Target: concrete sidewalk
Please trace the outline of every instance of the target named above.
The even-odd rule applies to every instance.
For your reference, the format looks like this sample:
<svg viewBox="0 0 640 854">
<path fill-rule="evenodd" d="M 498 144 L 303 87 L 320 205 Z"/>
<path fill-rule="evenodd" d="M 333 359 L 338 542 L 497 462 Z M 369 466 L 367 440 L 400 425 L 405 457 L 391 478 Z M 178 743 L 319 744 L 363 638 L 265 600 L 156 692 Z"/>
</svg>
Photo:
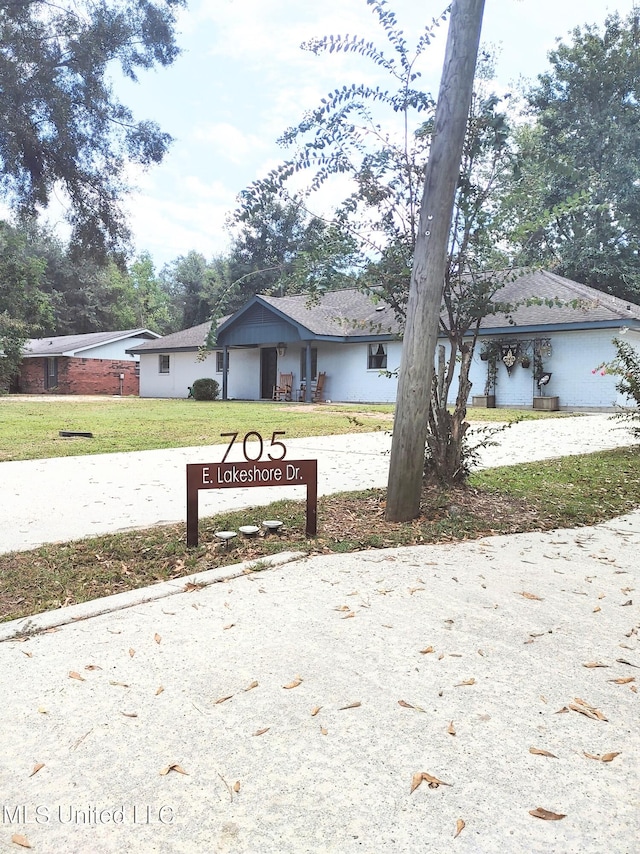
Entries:
<svg viewBox="0 0 640 854">
<path fill-rule="evenodd" d="M 176 583 L 173 596 L 67 624 L 53 632 L 0 643 L 0 685 L 3 703 L 0 760 L 1 809 L 0 850 L 13 850 L 11 835 L 20 833 L 41 854 L 138 854 L 212 851 L 257 854 L 448 851 L 507 854 L 633 854 L 640 834 L 638 783 L 640 768 L 638 607 L 639 513 L 594 528 L 490 538 L 465 543 L 303 558 L 279 567 L 186 591 Z M 424 772 L 443 782 L 434 789 L 425 781 L 411 792 L 414 775 Z M 529 814 L 539 806 L 567 817 L 546 822 Z M 466 824 L 454 841 L 459 820 Z"/>
<path fill-rule="evenodd" d="M 173 582 L 0 626 L 0 792 L 0 850 L 19 850 L 11 837 L 18 835 L 43 854 L 175 854 L 207 851 L 243 854 L 467 852 L 471 854 L 633 854 L 640 837 L 639 608 L 640 511 L 595 527 L 487 538 L 463 543 L 309 557 L 290 555 L 260 572 L 233 566 Z M 493 460 L 516 462 L 525 454 L 551 456 L 627 443 L 606 418 L 586 417 L 520 424 L 503 434 Z M 384 436 L 306 440 L 309 457 L 323 454 L 326 488 L 354 488 L 349 471 L 366 487 L 372 475 L 385 477 Z M 183 484 L 184 456 L 201 463 L 200 449 L 190 449 L 147 476 L 145 488 L 158 504 L 173 476 Z M 133 476 L 106 487 L 100 478 L 115 468 L 104 460 L 90 475 L 110 514 L 137 483 Z M 35 508 L 29 517 L 31 537 L 49 535 L 48 516 L 58 514 L 60 487 L 38 526 Z M 72 518 L 83 469 L 69 477 L 63 498 Z M 529 814 L 539 806 L 565 818 L 547 822 Z M 304 454 L 291 442 L 288 458 Z"/>
<path fill-rule="evenodd" d="M 221 461 L 226 447 L 219 445 L 212 446 L 0 463 L 0 552 L 30 549 L 47 542 L 65 541 L 111 532 L 186 520 L 186 463 Z M 525 421 L 498 435 L 499 445 L 482 450 L 481 461 L 485 467 L 598 450 L 633 443 L 632 435 L 606 414 L 549 420 Z M 383 432 L 287 440 L 287 459 L 318 459 L 319 494 L 386 486 L 388 472 L 391 434 Z M 236 508 L 261 506 L 283 497 L 304 497 L 302 487 L 202 491 L 199 498 L 201 516 Z M 242 459 L 236 451 L 229 459 Z"/>
</svg>

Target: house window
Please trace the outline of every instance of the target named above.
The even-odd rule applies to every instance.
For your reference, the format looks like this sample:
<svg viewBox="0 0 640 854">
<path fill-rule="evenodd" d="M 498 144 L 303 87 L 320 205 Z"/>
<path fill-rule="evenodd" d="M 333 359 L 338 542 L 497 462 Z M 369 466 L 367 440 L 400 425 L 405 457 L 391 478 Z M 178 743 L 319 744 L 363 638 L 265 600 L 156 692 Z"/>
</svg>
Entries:
<svg viewBox="0 0 640 854">
<path fill-rule="evenodd" d="M 159 374 L 170 374 L 170 356 L 167 354 L 159 354 Z"/>
<path fill-rule="evenodd" d="M 140 375 L 140 363 L 141 362 L 137 361 L 134 364 L 134 375 L 137 377 L 141 376 Z"/>
<path fill-rule="evenodd" d="M 300 377 L 301 381 L 306 381 L 306 349 L 302 348 L 300 356 Z M 317 348 L 311 348 L 311 365 L 312 381 L 317 379 Z"/>
<path fill-rule="evenodd" d="M 368 369 L 374 370 L 385 370 L 387 367 L 387 356 L 386 345 L 373 343 L 368 345 Z"/>
<path fill-rule="evenodd" d="M 216 351 L 216 373 L 222 373 L 224 369 L 224 351 Z M 227 357 L 227 365 L 228 363 L 228 355 Z"/>
</svg>

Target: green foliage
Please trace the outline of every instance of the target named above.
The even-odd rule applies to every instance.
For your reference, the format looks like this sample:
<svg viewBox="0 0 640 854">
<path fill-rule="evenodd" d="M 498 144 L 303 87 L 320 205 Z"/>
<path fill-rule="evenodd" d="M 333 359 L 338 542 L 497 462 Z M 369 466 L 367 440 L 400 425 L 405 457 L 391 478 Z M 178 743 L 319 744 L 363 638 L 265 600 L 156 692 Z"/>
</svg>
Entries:
<svg viewBox="0 0 640 854">
<path fill-rule="evenodd" d="M 129 235 L 120 203 L 127 190 L 126 171 L 128 162 L 148 166 L 161 161 L 171 139 L 153 121 L 136 122 L 130 110 L 115 98 L 109 76 L 117 65 L 130 80 L 137 80 L 138 70 L 171 64 L 179 52 L 174 39 L 175 16 L 186 0 L 60 0 L 56 4 L 41 0 L 3 3 L 0 9 L 0 192 L 21 214 L 31 216 L 48 205 L 54 188 L 63 190 L 74 243 L 102 256 L 107 249 L 121 246 Z"/>
<path fill-rule="evenodd" d="M 594 372 L 599 371 L 620 377 L 616 384 L 616 391 L 629 401 L 629 405 L 620 406 L 614 417 L 630 422 L 629 426 L 632 433 L 640 440 L 640 350 L 634 347 L 630 343 L 619 338 L 614 338 L 613 342 L 616 350 L 616 357 L 609 363 L 599 366 Z"/>
<path fill-rule="evenodd" d="M 616 295 L 637 300 L 640 289 L 640 238 L 637 227 L 640 216 L 640 150 L 638 146 L 638 125 L 640 121 L 640 29 L 637 9 L 624 20 L 616 13 L 606 18 L 603 28 L 588 26 L 574 29 L 570 43 L 561 43 L 549 55 L 551 67 L 527 95 L 534 124 L 519 131 L 519 158 L 513 174 L 513 185 L 507 207 L 511 207 L 512 219 L 518 223 L 521 257 L 528 263 L 542 263 L 575 280 Z"/>
<path fill-rule="evenodd" d="M 191 388 L 191 392 L 194 399 L 198 401 L 213 401 L 217 399 L 219 395 L 219 385 L 217 381 L 211 378 L 200 378 L 195 380 Z"/>
<path fill-rule="evenodd" d="M 51 302 L 39 288 L 44 268 L 43 262 L 30 256 L 25 235 L 7 223 L 0 221 L 0 388 L 6 389 L 11 377 L 16 373 L 22 357 L 22 350 L 26 339 L 37 336 L 51 321 L 52 315 Z"/>
</svg>

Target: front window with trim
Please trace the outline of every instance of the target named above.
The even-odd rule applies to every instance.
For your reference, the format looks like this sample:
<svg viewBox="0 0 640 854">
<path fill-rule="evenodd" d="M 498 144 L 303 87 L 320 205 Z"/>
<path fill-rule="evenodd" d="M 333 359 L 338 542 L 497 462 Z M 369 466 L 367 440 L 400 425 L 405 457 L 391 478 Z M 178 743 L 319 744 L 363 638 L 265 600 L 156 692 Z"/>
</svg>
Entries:
<svg viewBox="0 0 640 854">
<path fill-rule="evenodd" d="M 386 345 L 380 343 L 376 344 L 374 343 L 368 345 L 368 369 L 373 370 L 385 370 L 387 367 L 387 354 Z"/>
<path fill-rule="evenodd" d="M 167 354 L 159 354 L 159 374 L 170 374 L 170 356 Z"/>
<path fill-rule="evenodd" d="M 222 373 L 224 369 L 224 351 L 216 351 L 216 373 Z"/>
</svg>

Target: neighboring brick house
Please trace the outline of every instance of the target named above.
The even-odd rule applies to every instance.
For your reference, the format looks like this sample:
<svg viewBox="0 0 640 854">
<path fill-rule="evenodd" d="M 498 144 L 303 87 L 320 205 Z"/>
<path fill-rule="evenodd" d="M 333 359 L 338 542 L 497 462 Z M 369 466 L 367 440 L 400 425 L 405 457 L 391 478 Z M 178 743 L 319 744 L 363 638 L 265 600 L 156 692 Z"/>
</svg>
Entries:
<svg viewBox="0 0 640 854">
<path fill-rule="evenodd" d="M 139 364 L 136 358 L 127 353 L 126 349 L 159 337 L 157 333 L 141 328 L 129 330 L 53 337 L 29 340 L 25 345 L 22 362 L 17 379 L 12 385 L 12 390 L 27 394 L 139 395 Z"/>
</svg>

